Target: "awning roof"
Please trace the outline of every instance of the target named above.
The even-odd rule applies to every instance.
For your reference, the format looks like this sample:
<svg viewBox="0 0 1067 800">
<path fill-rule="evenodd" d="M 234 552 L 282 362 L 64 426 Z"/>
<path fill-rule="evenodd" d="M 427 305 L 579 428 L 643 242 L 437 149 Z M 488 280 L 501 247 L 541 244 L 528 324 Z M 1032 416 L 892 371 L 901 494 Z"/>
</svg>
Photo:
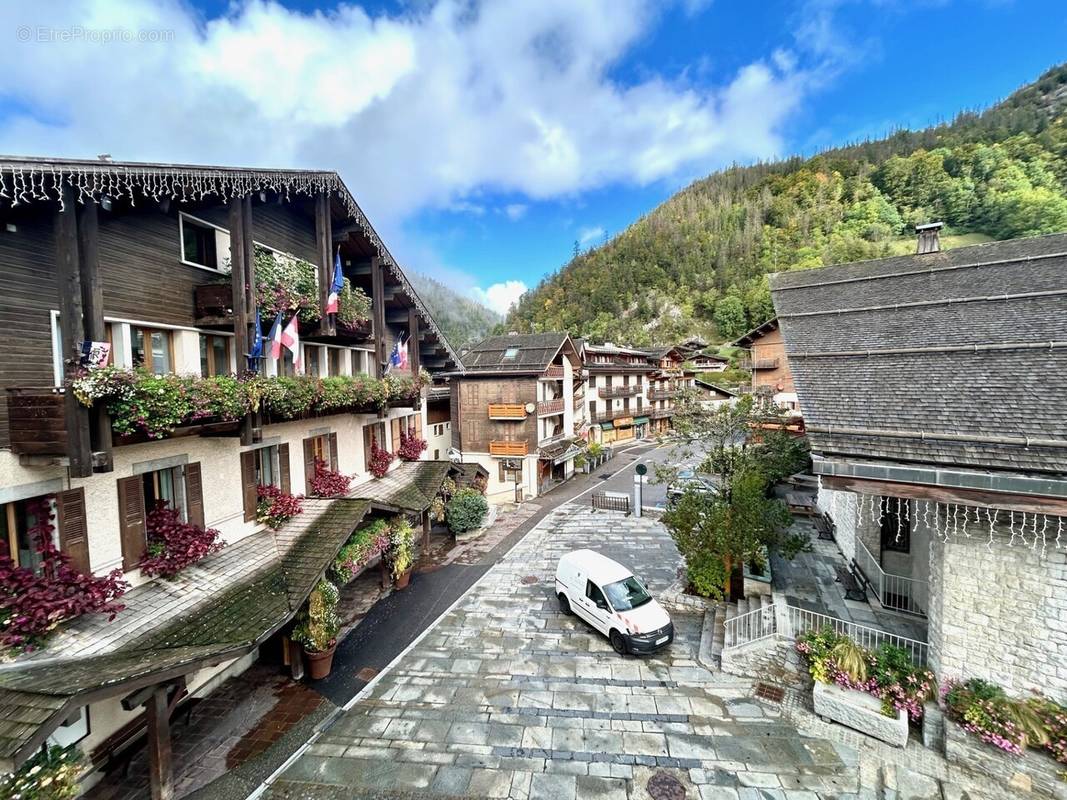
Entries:
<svg viewBox="0 0 1067 800">
<path fill-rule="evenodd" d="M 98 655 L 32 659 L 0 670 L 0 770 L 9 771 L 29 756 L 75 707 L 178 677 L 200 668 L 245 655 L 292 618 L 370 506 L 366 500 L 342 499 L 331 501 L 306 501 L 305 512 L 273 536 L 276 548 L 274 557 L 261 569 L 221 592 L 208 592 L 201 603 L 113 650 Z M 261 549 L 263 534 L 246 539 L 197 564 L 197 580 L 207 585 L 219 578 L 212 573 L 212 560 L 224 563 L 242 549 Z M 124 598 L 129 608 L 160 593 L 158 581 L 135 589 Z"/>
<path fill-rule="evenodd" d="M 369 481 L 353 488 L 351 495 L 367 501 L 374 505 L 398 511 L 421 512 L 428 509 L 434 497 L 439 491 L 445 479 L 453 468 L 452 461 L 419 461 L 402 463 L 382 478 Z"/>
</svg>

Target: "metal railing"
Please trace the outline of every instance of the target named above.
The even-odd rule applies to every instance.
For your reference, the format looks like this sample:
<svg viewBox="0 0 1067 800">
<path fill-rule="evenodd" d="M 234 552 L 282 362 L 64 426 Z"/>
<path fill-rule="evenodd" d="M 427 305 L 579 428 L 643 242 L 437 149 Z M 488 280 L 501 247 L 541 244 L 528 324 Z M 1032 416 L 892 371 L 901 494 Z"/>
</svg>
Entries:
<svg viewBox="0 0 1067 800">
<path fill-rule="evenodd" d="M 630 496 L 619 493 L 595 492 L 591 496 L 591 506 L 595 509 L 615 511 L 622 512 L 629 516 L 630 512 Z"/>
<path fill-rule="evenodd" d="M 607 399 L 635 396 L 641 393 L 642 389 L 642 385 L 634 384 L 635 385 L 604 387 L 599 387 L 598 391 L 599 397 Z"/>
<path fill-rule="evenodd" d="M 855 559 L 856 564 L 883 607 L 891 610 L 925 617 L 928 597 L 928 582 L 921 580 L 886 572 L 860 539 L 857 536 Z"/>
<path fill-rule="evenodd" d="M 793 606 L 787 606 L 788 630 L 778 632 L 791 640 L 806 632 L 830 627 L 837 633 L 846 636 L 864 648 L 874 649 L 883 644 L 889 644 L 902 648 L 908 652 L 914 663 L 924 666 L 927 662 L 928 645 L 924 642 L 847 621 L 827 615 Z"/>
<path fill-rule="evenodd" d="M 554 398 L 556 399 L 545 400 L 538 402 L 536 408 L 538 416 L 544 416 L 556 414 L 560 414 L 564 412 L 564 398 Z"/>
<path fill-rule="evenodd" d="M 724 649 L 737 647 L 776 636 L 778 632 L 777 619 L 774 605 L 766 607 L 759 608 L 724 621 L 725 631 Z"/>
</svg>

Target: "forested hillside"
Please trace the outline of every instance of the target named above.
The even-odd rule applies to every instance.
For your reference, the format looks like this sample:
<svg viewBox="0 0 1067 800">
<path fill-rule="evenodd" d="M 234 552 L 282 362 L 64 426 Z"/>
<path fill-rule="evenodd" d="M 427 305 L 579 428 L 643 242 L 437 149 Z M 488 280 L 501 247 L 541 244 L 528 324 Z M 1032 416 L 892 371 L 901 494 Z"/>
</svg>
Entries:
<svg viewBox="0 0 1067 800">
<path fill-rule="evenodd" d="M 495 326 L 501 322 L 501 316 L 477 302 L 456 292 L 447 286 L 428 276 L 414 272 L 409 274 L 415 288 L 449 341 L 457 351 L 465 345 L 482 338 Z"/>
<path fill-rule="evenodd" d="M 1060 65 L 984 113 L 962 113 L 950 123 L 915 132 L 901 131 L 882 139 L 826 151 L 814 157 L 728 169 L 690 185 L 603 246 L 581 254 L 525 295 L 508 317 L 508 327 L 523 330 L 564 330 L 593 339 L 645 345 L 697 334 L 717 341 L 733 338 L 773 315 L 765 274 L 914 251 L 913 224 L 938 220 L 946 222 L 946 246 L 1067 230 L 1067 65 Z"/>
</svg>

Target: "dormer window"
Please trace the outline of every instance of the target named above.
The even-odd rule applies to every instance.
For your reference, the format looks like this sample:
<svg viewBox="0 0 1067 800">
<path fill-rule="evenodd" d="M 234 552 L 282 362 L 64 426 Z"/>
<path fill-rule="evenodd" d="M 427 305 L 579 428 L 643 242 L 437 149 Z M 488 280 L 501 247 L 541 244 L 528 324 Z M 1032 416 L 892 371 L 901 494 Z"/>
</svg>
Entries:
<svg viewBox="0 0 1067 800">
<path fill-rule="evenodd" d="M 503 357 L 503 360 L 507 361 L 517 359 L 519 352 L 519 347 L 510 347 L 505 350 Z"/>
</svg>

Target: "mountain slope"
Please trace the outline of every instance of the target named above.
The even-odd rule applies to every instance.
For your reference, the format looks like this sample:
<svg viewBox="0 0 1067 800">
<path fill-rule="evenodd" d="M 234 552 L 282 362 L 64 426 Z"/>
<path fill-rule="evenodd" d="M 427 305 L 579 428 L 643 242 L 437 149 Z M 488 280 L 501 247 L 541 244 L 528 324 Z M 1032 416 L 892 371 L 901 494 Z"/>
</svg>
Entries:
<svg viewBox="0 0 1067 800">
<path fill-rule="evenodd" d="M 765 274 L 908 252 L 914 247 L 911 229 L 916 222 L 945 221 L 947 246 L 1067 230 L 1067 65 L 1060 65 L 983 113 L 962 113 L 951 123 L 826 151 L 813 157 L 728 169 L 691 184 L 602 246 L 581 254 L 525 295 L 508 316 L 507 327 L 525 331 L 566 330 L 572 334 L 639 345 L 675 340 L 693 334 L 716 340 L 731 339 L 773 315 Z"/>
<path fill-rule="evenodd" d="M 412 272 L 409 276 L 422 300 L 426 303 L 434 319 L 441 328 L 449 342 L 457 351 L 465 345 L 482 338 L 495 326 L 501 322 L 501 316 L 472 299 L 458 293 L 435 279 L 420 273 Z"/>
</svg>

